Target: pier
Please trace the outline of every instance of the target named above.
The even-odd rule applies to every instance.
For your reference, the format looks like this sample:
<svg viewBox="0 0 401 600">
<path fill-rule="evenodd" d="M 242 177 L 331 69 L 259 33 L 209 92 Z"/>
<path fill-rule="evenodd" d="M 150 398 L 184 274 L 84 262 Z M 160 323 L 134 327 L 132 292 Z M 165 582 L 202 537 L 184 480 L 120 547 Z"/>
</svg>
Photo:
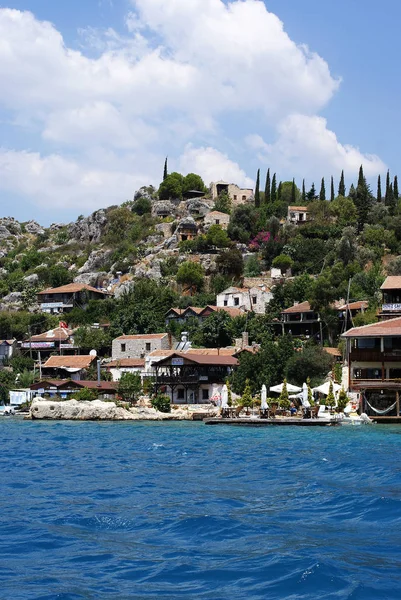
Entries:
<svg viewBox="0 0 401 600">
<path fill-rule="evenodd" d="M 339 426 L 338 422 L 327 419 L 305 419 L 293 417 L 273 418 L 269 419 L 257 418 L 209 418 L 204 420 L 205 425 L 230 425 L 258 427 L 269 426 L 291 426 L 316 427 Z"/>
</svg>

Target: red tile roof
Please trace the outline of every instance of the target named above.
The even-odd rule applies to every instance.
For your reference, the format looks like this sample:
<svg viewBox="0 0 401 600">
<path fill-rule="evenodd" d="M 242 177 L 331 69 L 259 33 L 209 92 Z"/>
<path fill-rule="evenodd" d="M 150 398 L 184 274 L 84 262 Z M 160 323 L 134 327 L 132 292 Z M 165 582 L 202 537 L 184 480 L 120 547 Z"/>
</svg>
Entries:
<svg viewBox="0 0 401 600">
<path fill-rule="evenodd" d="M 372 337 L 401 336 L 401 317 L 396 318 L 364 326 L 354 328 L 346 332 L 343 336 L 348 338 L 361 337 Z"/>
<path fill-rule="evenodd" d="M 186 355 L 219 356 L 233 356 L 237 350 L 234 348 L 191 348 L 185 352 Z"/>
<path fill-rule="evenodd" d="M 342 310 L 342 311 L 346 310 L 348 305 L 348 310 L 357 310 L 366 309 L 368 306 L 369 302 L 367 301 L 355 301 L 357 302 L 352 302 L 347 305 L 346 303 L 343 304 L 339 306 L 337 306 L 337 310 Z"/>
<path fill-rule="evenodd" d="M 401 289 L 401 276 L 388 276 L 382 285 L 380 289 L 383 290 Z"/>
<path fill-rule="evenodd" d="M 306 212 L 308 211 L 308 207 L 304 206 L 288 206 L 288 210 L 291 211 L 291 210 L 296 211 L 301 211 Z"/>
<path fill-rule="evenodd" d="M 340 357 L 342 356 L 340 351 L 338 348 L 328 347 L 323 347 L 323 350 L 329 354 L 333 356 Z"/>
<path fill-rule="evenodd" d="M 210 355 L 192 354 L 175 352 L 170 356 L 159 362 L 161 364 L 169 360 L 174 357 L 181 358 L 191 361 L 198 364 L 205 365 L 228 366 L 234 366 L 238 365 L 238 360 L 232 356 L 222 355 Z"/>
<path fill-rule="evenodd" d="M 68 339 L 72 334 L 72 330 L 67 329 L 58 327 L 53 330 L 50 330 L 34 336 L 30 338 L 32 342 L 45 342 L 58 340 L 63 341 Z"/>
<path fill-rule="evenodd" d="M 304 301 L 304 302 L 294 305 L 286 310 L 282 311 L 282 314 L 296 313 L 311 312 L 311 307 L 309 302 L 308 301 Z"/>
<path fill-rule="evenodd" d="M 151 334 L 129 335 L 124 335 L 117 338 L 113 341 L 128 340 L 140 340 L 159 339 L 163 339 L 164 337 L 170 335 L 166 333 L 161 333 L 159 334 Z"/>
<path fill-rule="evenodd" d="M 114 360 L 103 365 L 108 368 L 136 368 L 145 366 L 145 359 L 125 358 Z"/>
<path fill-rule="evenodd" d="M 78 369 L 84 369 L 88 368 L 91 364 L 98 357 L 90 355 L 81 355 L 75 356 L 51 356 L 46 362 L 43 366 L 43 368 L 62 368 L 69 369 L 67 368 Z"/>
<path fill-rule="evenodd" d="M 39 295 L 47 295 L 65 293 L 76 293 L 82 291 L 88 291 L 100 294 L 105 294 L 106 292 L 95 288 L 86 284 L 71 283 L 60 287 L 46 289 L 39 293 Z"/>
</svg>

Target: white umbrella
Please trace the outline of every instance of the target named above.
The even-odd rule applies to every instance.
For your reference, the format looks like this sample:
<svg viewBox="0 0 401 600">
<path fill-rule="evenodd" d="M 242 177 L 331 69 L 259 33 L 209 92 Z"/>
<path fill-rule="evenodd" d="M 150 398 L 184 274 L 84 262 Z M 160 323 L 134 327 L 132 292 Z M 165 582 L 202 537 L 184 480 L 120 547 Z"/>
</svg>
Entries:
<svg viewBox="0 0 401 600">
<path fill-rule="evenodd" d="M 315 390 L 312 391 L 320 393 L 323 395 L 327 396 L 329 393 L 330 385 L 331 381 L 326 382 L 320 386 L 313 389 Z M 339 390 L 342 389 L 340 385 L 334 382 L 333 383 L 333 391 L 335 395 L 336 395 Z"/>
<path fill-rule="evenodd" d="M 308 387 L 306 383 L 304 381 L 301 398 L 302 406 L 306 408 L 310 408 L 310 403 L 308 399 Z"/>
<path fill-rule="evenodd" d="M 267 410 L 269 407 L 267 403 L 267 390 L 266 385 L 263 385 L 261 391 L 261 410 Z"/>
<path fill-rule="evenodd" d="M 228 390 L 227 385 L 224 385 L 221 392 L 221 408 L 226 408 L 228 405 Z"/>
<path fill-rule="evenodd" d="M 298 393 L 302 391 L 302 389 L 291 384 L 287 383 L 287 391 L 290 393 Z M 275 393 L 281 394 L 283 388 L 283 384 L 281 384 L 274 386 L 270 387 L 270 391 L 274 392 Z"/>
</svg>

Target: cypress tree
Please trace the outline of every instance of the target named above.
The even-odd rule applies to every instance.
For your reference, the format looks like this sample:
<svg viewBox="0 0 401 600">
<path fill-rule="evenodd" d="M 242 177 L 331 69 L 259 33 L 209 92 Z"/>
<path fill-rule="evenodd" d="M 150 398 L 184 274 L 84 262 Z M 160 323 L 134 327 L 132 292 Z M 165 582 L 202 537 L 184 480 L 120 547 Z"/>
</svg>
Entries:
<svg viewBox="0 0 401 600">
<path fill-rule="evenodd" d="M 395 176 L 394 179 L 393 189 L 394 193 L 394 197 L 397 202 L 399 198 L 398 181 L 398 176 Z"/>
<path fill-rule="evenodd" d="M 270 169 L 268 169 L 266 178 L 265 189 L 265 204 L 266 204 L 270 203 L 271 199 L 271 188 L 270 173 Z"/>
<path fill-rule="evenodd" d="M 309 202 L 314 201 L 316 196 L 315 184 L 313 182 L 311 188 L 309 191 L 306 196 Z"/>
<path fill-rule="evenodd" d="M 363 227 L 367 221 L 368 214 L 370 210 L 372 204 L 373 198 L 369 187 L 364 176 L 363 169 L 361 165 L 360 169 L 358 181 L 358 185 L 356 190 L 355 197 L 354 201 L 357 209 L 358 215 L 358 232 L 362 231 Z"/>
<path fill-rule="evenodd" d="M 390 174 L 389 170 L 387 171 L 386 182 L 385 201 L 385 206 L 389 205 L 389 201 L 390 183 Z"/>
<path fill-rule="evenodd" d="M 256 184 L 255 191 L 255 207 L 259 207 L 260 205 L 260 169 L 258 169 L 257 174 Z"/>
<path fill-rule="evenodd" d="M 167 178 L 168 174 L 168 157 L 166 157 L 164 166 L 163 181 Z"/>
<path fill-rule="evenodd" d="M 277 200 L 280 201 L 281 199 L 282 187 L 282 183 L 281 180 L 278 186 L 277 193 Z"/>
<path fill-rule="evenodd" d="M 344 177 L 344 172 L 342 169 L 341 176 L 338 191 L 338 195 L 341 196 L 345 196 L 346 191 Z"/>
<path fill-rule="evenodd" d="M 356 191 L 354 185 L 355 184 L 351 184 L 349 192 L 349 197 L 354 201 L 356 197 Z"/>
<path fill-rule="evenodd" d="M 393 183 L 390 183 L 387 195 L 386 205 L 389 207 L 390 214 L 393 215 L 395 214 L 396 206 L 397 202 L 395 198 L 393 187 Z"/>
<path fill-rule="evenodd" d="M 320 200 L 322 201 L 326 200 L 325 182 L 324 178 L 322 178 L 321 187 L 319 197 Z"/>
<path fill-rule="evenodd" d="M 334 181 L 333 175 L 332 177 L 331 175 L 331 194 L 330 198 L 331 202 L 333 202 L 335 198 Z"/>
<path fill-rule="evenodd" d="M 363 166 L 361 165 L 359 170 L 358 185 L 359 186 L 363 186 L 366 182 L 364 175 L 363 168 Z"/>
<path fill-rule="evenodd" d="M 271 202 L 275 202 L 277 199 L 277 188 L 276 177 L 276 173 L 273 174 L 273 175 L 271 187 Z"/>
<path fill-rule="evenodd" d="M 294 178 L 292 182 L 291 199 L 291 205 L 294 206 L 296 201 L 296 191 L 295 180 Z"/>
<path fill-rule="evenodd" d="M 306 197 L 307 199 L 306 195 L 305 186 L 305 179 L 303 179 L 302 188 L 302 200 L 304 204 L 306 201 Z"/>
<path fill-rule="evenodd" d="M 381 183 L 381 177 L 379 174 L 377 184 L 377 202 L 382 202 L 382 198 Z"/>
</svg>

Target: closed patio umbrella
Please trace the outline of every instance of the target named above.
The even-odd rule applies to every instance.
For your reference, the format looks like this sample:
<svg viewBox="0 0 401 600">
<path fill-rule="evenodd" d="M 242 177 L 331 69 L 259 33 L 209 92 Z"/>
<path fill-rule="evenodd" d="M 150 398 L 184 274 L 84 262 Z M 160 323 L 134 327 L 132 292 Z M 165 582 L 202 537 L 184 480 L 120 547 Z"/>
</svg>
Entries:
<svg viewBox="0 0 401 600">
<path fill-rule="evenodd" d="M 266 385 L 263 385 L 261 391 L 261 410 L 267 410 L 269 407 L 267 403 L 267 390 Z"/>
<path fill-rule="evenodd" d="M 310 408 L 310 403 L 308 399 L 308 387 L 306 383 L 304 382 L 303 386 L 301 399 L 302 405 L 305 408 Z"/>
<path fill-rule="evenodd" d="M 221 408 L 227 408 L 228 406 L 228 390 L 227 385 L 224 385 L 221 392 Z"/>
</svg>

